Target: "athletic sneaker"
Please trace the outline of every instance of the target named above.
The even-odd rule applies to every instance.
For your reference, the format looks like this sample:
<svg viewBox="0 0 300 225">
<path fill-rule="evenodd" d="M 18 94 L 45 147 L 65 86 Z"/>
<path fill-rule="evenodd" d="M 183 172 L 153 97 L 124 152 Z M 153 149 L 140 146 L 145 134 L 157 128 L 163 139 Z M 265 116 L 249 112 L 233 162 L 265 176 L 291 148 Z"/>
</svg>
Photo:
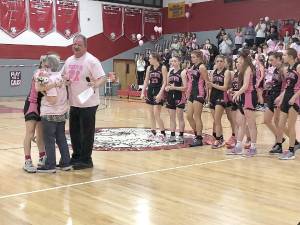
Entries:
<svg viewBox="0 0 300 225">
<path fill-rule="evenodd" d="M 177 141 L 181 144 L 185 143 L 184 142 L 184 137 L 182 136 L 178 136 Z"/>
<path fill-rule="evenodd" d="M 280 160 L 294 160 L 295 158 L 295 154 L 294 153 L 289 151 L 290 150 L 287 150 L 283 152 L 279 157 Z"/>
<path fill-rule="evenodd" d="M 231 136 L 225 143 L 226 147 L 229 148 L 233 148 L 236 144 L 237 141 L 235 136 Z"/>
<path fill-rule="evenodd" d="M 245 154 L 245 156 L 250 157 L 252 157 L 257 154 L 257 151 L 255 147 L 251 147 L 248 149 L 246 149 Z"/>
<path fill-rule="evenodd" d="M 222 139 L 218 140 L 215 140 L 215 141 L 212 146 L 212 149 L 215 149 L 220 148 L 224 146 L 224 140 Z"/>
<path fill-rule="evenodd" d="M 242 155 L 242 147 L 238 147 L 236 146 L 233 148 L 228 150 L 226 154 L 229 155 Z"/>
<path fill-rule="evenodd" d="M 63 166 L 63 167 L 59 165 L 56 165 L 56 169 L 64 171 L 69 171 L 73 169 L 72 165 L 67 166 Z"/>
<path fill-rule="evenodd" d="M 40 173 L 56 173 L 56 169 L 50 169 L 44 166 L 37 168 L 37 172 Z"/>
<path fill-rule="evenodd" d="M 300 143 L 296 144 L 295 143 L 294 149 L 295 151 L 300 149 Z"/>
<path fill-rule="evenodd" d="M 27 159 L 26 161 L 25 159 L 25 163 L 23 167 L 24 170 L 29 173 L 36 173 L 37 170 L 35 166 L 34 168 L 34 166 L 31 159 Z"/>
<path fill-rule="evenodd" d="M 176 142 L 176 137 L 174 136 L 170 136 L 168 140 L 168 142 Z"/>
<path fill-rule="evenodd" d="M 156 135 L 155 135 L 152 133 L 150 133 L 147 138 L 148 141 L 155 141 Z"/>
<path fill-rule="evenodd" d="M 244 146 L 245 149 L 249 149 L 251 146 L 251 141 L 249 140 L 248 142 L 248 139 L 244 145 Z"/>
<path fill-rule="evenodd" d="M 159 135 L 156 135 L 155 140 L 156 142 L 161 143 L 166 142 L 167 139 L 165 135 L 161 134 L 157 134 Z"/>
<path fill-rule="evenodd" d="M 269 152 L 271 154 L 282 154 L 282 147 L 280 145 L 276 144 L 275 144 Z"/>
<path fill-rule="evenodd" d="M 42 167 L 45 166 L 46 159 L 46 155 L 45 155 L 41 157 L 40 157 L 37 165 L 38 167 Z"/>
<path fill-rule="evenodd" d="M 191 142 L 190 147 L 204 146 L 203 145 L 203 143 L 201 138 L 194 138 L 192 144 Z"/>
</svg>

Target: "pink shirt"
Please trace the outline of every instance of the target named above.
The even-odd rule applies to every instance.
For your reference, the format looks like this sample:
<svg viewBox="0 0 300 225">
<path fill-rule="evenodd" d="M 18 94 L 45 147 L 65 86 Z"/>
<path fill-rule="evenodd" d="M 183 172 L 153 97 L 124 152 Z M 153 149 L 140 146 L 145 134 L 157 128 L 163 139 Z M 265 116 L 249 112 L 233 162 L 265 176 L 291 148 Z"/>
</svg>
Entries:
<svg viewBox="0 0 300 225">
<path fill-rule="evenodd" d="M 74 56 L 69 57 L 66 61 L 63 69 L 63 73 L 66 79 L 70 81 L 69 90 L 69 102 L 71 106 L 83 108 L 87 107 L 91 107 L 99 105 L 100 101 L 99 94 L 99 88 L 95 88 L 95 93 L 83 104 L 78 100 L 78 95 L 84 91 L 89 88 L 88 83 L 85 77 L 90 77 L 90 80 L 94 79 L 98 79 L 106 75 L 99 60 L 88 52 L 78 59 Z"/>
<path fill-rule="evenodd" d="M 42 97 L 41 108 L 41 116 L 48 115 L 61 115 L 65 114 L 68 110 L 69 107 L 67 97 L 67 91 L 65 86 L 63 85 L 62 87 L 58 87 L 52 88 L 46 92 L 46 96 L 54 96 L 57 97 L 56 103 L 54 104 L 50 104 L 50 102 L 48 102 L 46 97 Z M 50 72 L 49 75 L 49 84 L 53 83 L 60 79 L 62 79 L 61 74 L 60 72 Z"/>
</svg>

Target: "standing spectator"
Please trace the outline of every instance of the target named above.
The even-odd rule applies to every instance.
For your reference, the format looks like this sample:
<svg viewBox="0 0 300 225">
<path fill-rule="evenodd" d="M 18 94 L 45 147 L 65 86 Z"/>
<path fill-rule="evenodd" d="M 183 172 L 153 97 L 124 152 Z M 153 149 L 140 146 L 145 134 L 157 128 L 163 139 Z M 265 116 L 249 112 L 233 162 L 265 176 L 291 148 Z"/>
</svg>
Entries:
<svg viewBox="0 0 300 225">
<path fill-rule="evenodd" d="M 287 49 L 291 43 L 292 40 L 290 34 L 288 30 L 287 29 L 283 38 L 283 42 L 285 46 L 285 49 Z"/>
<path fill-rule="evenodd" d="M 260 18 L 260 20 L 258 24 L 257 24 L 255 28 L 256 34 L 256 45 L 258 46 L 263 43 L 265 42 L 266 36 L 266 25 L 263 18 Z"/>
<path fill-rule="evenodd" d="M 294 27 L 296 32 L 297 29 L 300 33 L 300 20 L 297 22 L 296 22 Z"/>
<path fill-rule="evenodd" d="M 286 31 L 288 31 L 290 35 L 293 35 L 294 33 L 294 26 L 291 24 L 290 24 L 288 20 L 285 20 L 283 23 L 283 25 L 280 30 L 280 37 L 284 38 L 285 34 L 286 36 Z"/>
<path fill-rule="evenodd" d="M 138 58 L 137 63 L 136 61 L 137 69 L 137 84 L 139 85 L 143 85 L 144 77 L 145 73 L 145 69 L 146 63 L 144 59 L 143 60 L 143 55 L 140 55 Z"/>
<path fill-rule="evenodd" d="M 292 35 L 292 39 L 297 38 L 295 39 L 300 39 L 300 30 L 299 29 L 295 29 L 295 32 L 293 36 Z"/>
<path fill-rule="evenodd" d="M 223 40 L 219 46 L 220 54 L 227 56 L 232 54 L 232 48 L 231 50 L 232 45 L 232 41 L 229 39 L 227 35 L 224 35 L 223 38 Z"/>
<path fill-rule="evenodd" d="M 222 43 L 223 39 L 223 36 L 226 35 L 226 32 L 224 28 L 222 27 L 221 27 L 219 32 L 216 37 L 218 46 Z"/>
<path fill-rule="evenodd" d="M 247 43 L 247 45 L 250 49 L 253 46 L 256 33 L 255 34 L 255 29 L 254 29 L 252 21 L 251 23 L 250 21 L 247 27 L 246 27 L 244 31 L 245 43 Z"/>
<path fill-rule="evenodd" d="M 238 27 L 235 33 L 235 52 L 239 51 L 237 50 L 240 49 L 242 47 L 243 41 L 243 35 L 242 31 L 240 27 Z"/>
<path fill-rule="evenodd" d="M 103 85 L 106 81 L 105 74 L 101 64 L 97 58 L 87 52 L 87 38 L 80 34 L 74 37 L 72 48 L 74 55 L 68 58 L 63 69 L 63 74 L 65 79 L 69 80 L 69 93 L 70 113 L 69 128 L 73 152 L 71 160 L 74 169 L 84 169 L 93 167 L 92 152 L 94 140 L 96 111 L 100 102 L 99 95 L 99 87 Z M 89 87 L 94 88 L 94 94 L 85 102 L 80 102 L 77 96 L 88 88 Z"/>
</svg>

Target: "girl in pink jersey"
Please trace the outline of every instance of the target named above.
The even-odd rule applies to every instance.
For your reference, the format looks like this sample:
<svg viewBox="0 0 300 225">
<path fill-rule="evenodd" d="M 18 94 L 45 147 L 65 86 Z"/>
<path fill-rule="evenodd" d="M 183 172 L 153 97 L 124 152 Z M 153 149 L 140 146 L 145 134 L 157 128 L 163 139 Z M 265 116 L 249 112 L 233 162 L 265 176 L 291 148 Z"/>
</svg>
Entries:
<svg viewBox="0 0 300 225">
<path fill-rule="evenodd" d="M 44 69 L 44 64 L 46 56 L 41 56 L 39 69 L 36 71 L 32 79 L 29 95 L 27 97 L 25 101 L 24 109 L 24 113 L 26 129 L 25 133 L 24 144 L 25 163 L 23 167 L 24 170 L 29 173 L 35 173 L 37 168 L 33 165 L 31 157 L 31 142 L 34 138 L 36 132 L 36 141 L 39 151 L 39 159 L 38 166 L 44 165 L 46 157 L 45 156 L 45 149 L 43 139 L 41 123 L 40 111 L 41 101 L 43 94 L 37 91 L 35 87 L 35 81 L 36 77 L 43 73 Z"/>
<path fill-rule="evenodd" d="M 258 109 L 261 110 L 265 109 L 264 108 L 263 90 L 264 81 L 265 75 L 265 59 L 264 55 L 258 55 L 256 61 L 256 83 L 255 87 L 257 92 L 259 107 Z"/>
<path fill-rule="evenodd" d="M 256 153 L 256 148 L 257 130 L 255 116 L 255 109 L 257 102 L 257 96 L 255 88 L 255 80 L 256 82 L 255 73 L 255 68 L 252 63 L 252 60 L 250 56 L 248 51 L 242 51 L 239 57 L 237 64 L 238 74 L 239 90 L 234 93 L 232 100 L 238 103 L 239 111 L 238 109 L 237 118 L 238 130 L 237 139 L 237 143 L 234 148 L 229 151 L 228 154 L 242 154 L 242 141 L 245 135 L 246 128 L 246 124 L 248 124 L 251 140 L 251 144 L 250 148 L 246 150 L 246 156 L 254 156 Z"/>
<path fill-rule="evenodd" d="M 208 81 L 208 73 L 206 68 L 204 64 L 205 60 L 204 59 L 203 52 L 199 50 L 194 50 L 191 54 L 191 60 L 193 65 L 189 68 L 187 72 L 188 82 L 188 89 L 187 94 L 188 98 L 187 111 L 187 119 L 190 125 L 194 132 L 195 136 L 191 145 L 191 147 L 199 146 L 203 146 L 202 137 L 202 133 L 203 125 L 201 116 L 206 97 L 206 92 L 205 81 Z"/>
</svg>

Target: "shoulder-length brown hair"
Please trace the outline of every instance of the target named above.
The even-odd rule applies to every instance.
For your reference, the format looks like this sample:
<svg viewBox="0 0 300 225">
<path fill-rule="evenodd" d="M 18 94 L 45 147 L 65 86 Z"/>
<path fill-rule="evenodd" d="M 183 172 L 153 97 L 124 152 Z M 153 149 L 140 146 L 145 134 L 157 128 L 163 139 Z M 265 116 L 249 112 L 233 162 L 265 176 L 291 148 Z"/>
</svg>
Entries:
<svg viewBox="0 0 300 225">
<path fill-rule="evenodd" d="M 246 50 L 244 50 L 240 53 L 239 58 L 243 58 L 244 61 L 241 69 L 239 72 L 239 86 L 242 87 L 244 81 L 244 77 L 245 73 L 249 66 L 253 74 L 254 72 L 255 74 L 255 67 L 252 62 L 252 58 L 250 56 L 250 51 Z"/>
</svg>

